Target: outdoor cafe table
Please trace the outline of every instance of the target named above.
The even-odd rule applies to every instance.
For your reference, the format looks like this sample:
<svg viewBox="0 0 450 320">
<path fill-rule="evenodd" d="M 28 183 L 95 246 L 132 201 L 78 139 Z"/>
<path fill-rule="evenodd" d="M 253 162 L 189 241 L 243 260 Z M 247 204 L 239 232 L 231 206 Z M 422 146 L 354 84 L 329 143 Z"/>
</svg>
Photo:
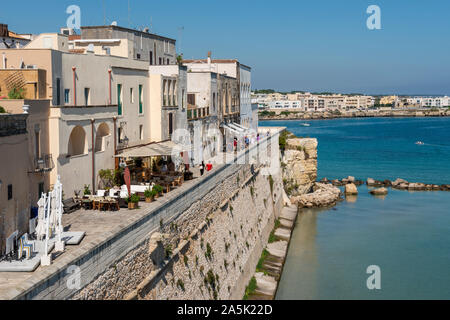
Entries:
<svg viewBox="0 0 450 320">
<path fill-rule="evenodd" d="M 81 199 L 83 208 L 87 210 L 92 209 L 93 201 L 90 199 Z"/>
</svg>

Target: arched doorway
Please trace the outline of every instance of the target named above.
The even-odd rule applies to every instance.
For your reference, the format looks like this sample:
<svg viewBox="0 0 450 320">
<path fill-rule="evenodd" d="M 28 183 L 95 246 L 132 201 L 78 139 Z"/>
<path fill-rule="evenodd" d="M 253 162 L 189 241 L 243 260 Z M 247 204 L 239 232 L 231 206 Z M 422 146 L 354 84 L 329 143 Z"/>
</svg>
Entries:
<svg viewBox="0 0 450 320">
<path fill-rule="evenodd" d="M 110 131 L 109 126 L 105 123 L 101 123 L 97 129 L 95 144 L 95 152 L 100 152 L 105 150 L 106 146 L 106 137 L 110 135 Z"/>
<path fill-rule="evenodd" d="M 85 154 L 89 153 L 88 152 L 88 145 L 87 143 L 85 130 L 80 126 L 76 126 L 72 131 L 69 138 L 68 147 L 68 156 L 75 156 Z"/>
</svg>

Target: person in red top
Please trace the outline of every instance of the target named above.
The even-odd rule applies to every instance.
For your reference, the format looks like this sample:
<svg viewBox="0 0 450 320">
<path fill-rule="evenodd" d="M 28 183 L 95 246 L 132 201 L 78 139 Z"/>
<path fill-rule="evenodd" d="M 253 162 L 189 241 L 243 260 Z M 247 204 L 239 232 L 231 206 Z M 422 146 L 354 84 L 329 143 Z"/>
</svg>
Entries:
<svg viewBox="0 0 450 320">
<path fill-rule="evenodd" d="M 209 171 L 213 170 L 212 169 L 212 165 L 210 161 L 206 166 L 206 170 Z"/>
</svg>

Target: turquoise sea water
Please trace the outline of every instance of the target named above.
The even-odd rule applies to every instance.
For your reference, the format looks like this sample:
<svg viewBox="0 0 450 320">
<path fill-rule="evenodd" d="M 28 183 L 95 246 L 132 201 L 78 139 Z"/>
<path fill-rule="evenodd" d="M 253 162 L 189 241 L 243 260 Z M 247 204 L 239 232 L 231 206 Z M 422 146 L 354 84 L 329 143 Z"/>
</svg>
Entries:
<svg viewBox="0 0 450 320">
<path fill-rule="evenodd" d="M 429 183 L 450 183 L 450 118 L 363 118 L 359 119 L 340 119 L 307 121 L 311 126 L 306 128 L 300 125 L 306 121 L 261 121 L 259 126 L 284 126 L 298 136 L 318 138 L 318 177 L 337 178 L 343 178 L 350 175 L 363 179 L 370 177 L 377 179 L 395 179 L 400 177 L 410 181 Z M 416 141 L 422 141 L 426 145 L 415 145 Z"/>
<path fill-rule="evenodd" d="M 299 216 L 278 290 L 277 299 L 450 299 L 450 192 L 409 192 L 390 189 L 388 195 L 383 198 L 370 196 L 366 186 L 361 186 L 357 197 L 349 198 L 328 210 L 304 210 Z M 281 121 L 261 122 L 260 125 L 285 126 L 299 136 L 317 137 L 319 141 L 319 177 L 340 178 L 352 175 L 358 178 L 394 179 L 400 177 L 413 181 L 432 183 L 450 183 L 450 119 L 445 118 L 401 119 L 349 119 L 310 121 L 310 128 L 298 125 L 306 121 Z M 381 271 L 381 290 L 369 290 L 365 283 L 370 275 L 365 272 L 369 265 L 378 265 Z M 415 141 L 422 141 L 426 144 L 422 146 L 415 145 Z"/>
</svg>

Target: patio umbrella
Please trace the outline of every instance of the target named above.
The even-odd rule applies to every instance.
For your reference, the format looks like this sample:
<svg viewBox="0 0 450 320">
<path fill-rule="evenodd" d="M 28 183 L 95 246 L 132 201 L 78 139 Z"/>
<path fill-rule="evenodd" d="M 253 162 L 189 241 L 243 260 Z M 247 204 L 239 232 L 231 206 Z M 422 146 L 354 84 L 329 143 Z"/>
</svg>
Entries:
<svg viewBox="0 0 450 320">
<path fill-rule="evenodd" d="M 38 202 L 37 201 L 38 207 L 38 218 L 37 225 L 35 230 L 37 239 L 42 240 L 45 236 L 46 232 L 45 231 L 45 214 L 46 196 L 47 195 L 43 194 L 42 195 Z"/>
<path fill-rule="evenodd" d="M 55 229 L 58 223 L 58 219 L 57 202 L 57 193 L 55 188 L 51 193 L 51 200 L 50 219 L 50 227 L 51 229 Z"/>
<path fill-rule="evenodd" d="M 62 214 L 63 210 L 62 197 L 62 185 L 60 181 L 60 176 L 58 176 L 54 191 L 54 205 L 53 209 L 55 213 L 55 217 L 54 226 L 58 239 L 58 241 L 61 241 L 62 231 L 63 233 L 62 222 Z"/>
</svg>

